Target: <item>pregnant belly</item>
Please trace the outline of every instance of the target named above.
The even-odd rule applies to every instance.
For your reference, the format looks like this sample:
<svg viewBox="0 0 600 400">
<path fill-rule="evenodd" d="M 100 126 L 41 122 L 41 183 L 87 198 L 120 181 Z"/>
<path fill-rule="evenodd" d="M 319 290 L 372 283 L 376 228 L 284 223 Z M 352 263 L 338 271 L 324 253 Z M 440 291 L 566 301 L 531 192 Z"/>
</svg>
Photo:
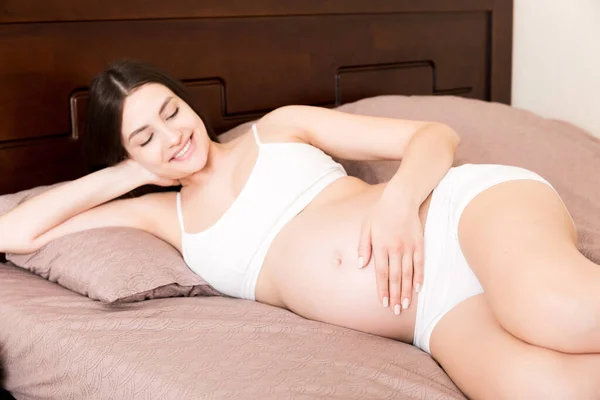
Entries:
<svg viewBox="0 0 600 400">
<path fill-rule="evenodd" d="M 358 248 L 361 226 L 367 213 L 379 198 L 385 185 L 370 186 L 361 182 L 358 188 L 335 200 L 309 206 L 280 232 L 272 244 L 266 259 L 257 287 L 257 300 L 284 307 L 303 317 L 407 342 L 412 342 L 418 296 L 413 292 L 413 300 L 409 308 L 396 315 L 391 307 L 384 308 L 378 297 L 373 259 L 362 269 L 358 269 Z M 344 188 L 337 187 L 336 192 L 343 192 Z M 271 290 L 260 290 L 267 287 Z M 340 182 L 341 187 L 346 182 Z"/>
</svg>

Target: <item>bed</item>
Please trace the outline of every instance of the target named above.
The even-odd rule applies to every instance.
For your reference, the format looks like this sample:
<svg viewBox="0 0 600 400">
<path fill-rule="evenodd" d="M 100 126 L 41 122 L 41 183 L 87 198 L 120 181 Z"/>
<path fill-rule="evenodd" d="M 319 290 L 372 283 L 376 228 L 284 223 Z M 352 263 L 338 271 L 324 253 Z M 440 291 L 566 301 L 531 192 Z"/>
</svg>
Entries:
<svg viewBox="0 0 600 400">
<path fill-rule="evenodd" d="M 580 229 L 581 248 L 591 258 L 600 256 L 600 192 L 591 172 L 600 167 L 600 141 L 566 122 L 549 120 L 511 107 L 512 0 L 406 1 L 196 1 L 105 1 L 101 5 L 68 0 L 47 0 L 42 7 L 32 0 L 5 0 L 0 22 L 0 214 L 36 192 L 22 191 L 75 179 L 98 167 L 90 164 L 80 152 L 89 80 L 110 62 L 124 57 L 154 63 L 184 81 L 208 124 L 227 141 L 265 113 L 285 104 L 305 104 L 338 108 L 346 112 L 441 121 L 452 125 L 463 136 L 457 162 L 494 162 L 521 165 L 544 175 L 561 193 Z M 465 399 L 443 370 L 428 355 L 410 345 L 303 318 L 282 309 L 220 295 L 188 271 L 172 250 L 155 243 L 141 259 L 125 243 L 139 239 L 143 246 L 153 239 L 116 229 L 59 239 L 38 254 L 0 258 L 0 358 L 5 370 L 5 387 L 18 399 L 435 399 Z M 396 163 L 358 163 L 340 159 L 349 172 L 373 183 L 389 179 Z M 161 276 L 140 280 L 145 271 L 164 270 Z M 105 291 L 114 281 L 125 282 L 121 291 Z"/>
</svg>

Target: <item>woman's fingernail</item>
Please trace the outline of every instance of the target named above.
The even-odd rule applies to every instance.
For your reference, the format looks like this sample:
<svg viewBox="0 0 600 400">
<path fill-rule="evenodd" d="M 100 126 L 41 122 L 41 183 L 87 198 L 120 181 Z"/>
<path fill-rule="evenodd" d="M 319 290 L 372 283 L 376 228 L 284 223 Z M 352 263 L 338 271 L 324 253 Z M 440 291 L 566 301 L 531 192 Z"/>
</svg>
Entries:
<svg viewBox="0 0 600 400">
<path fill-rule="evenodd" d="M 417 293 L 419 293 L 421 288 L 421 284 L 419 283 L 417 283 L 415 287 L 416 294 Z"/>
<path fill-rule="evenodd" d="M 389 305 L 389 301 L 388 297 L 384 297 L 383 300 L 383 305 L 384 307 L 388 307 Z"/>
<path fill-rule="evenodd" d="M 400 305 L 396 304 L 394 308 L 394 311 L 396 315 L 399 315 L 400 313 Z"/>
<path fill-rule="evenodd" d="M 404 298 L 404 300 L 402 302 L 402 307 L 403 309 L 407 309 L 409 305 L 409 300 L 408 298 Z"/>
<path fill-rule="evenodd" d="M 364 261 L 363 257 L 359 257 L 358 262 L 358 267 L 359 269 L 363 267 L 364 265 Z"/>
</svg>

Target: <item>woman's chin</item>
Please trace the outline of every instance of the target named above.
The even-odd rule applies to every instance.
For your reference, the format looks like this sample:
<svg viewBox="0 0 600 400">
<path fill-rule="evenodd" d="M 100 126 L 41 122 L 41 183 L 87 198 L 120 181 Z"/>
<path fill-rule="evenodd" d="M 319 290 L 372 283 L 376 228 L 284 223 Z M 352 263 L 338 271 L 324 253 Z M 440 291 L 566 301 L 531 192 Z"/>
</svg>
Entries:
<svg viewBox="0 0 600 400">
<path fill-rule="evenodd" d="M 186 180 L 184 179 L 189 178 L 195 174 L 199 173 L 203 170 L 204 164 L 200 162 L 194 162 L 196 163 L 192 163 L 184 169 L 182 169 L 178 175 L 180 177 L 176 178 L 182 180 L 180 179 Z"/>
<path fill-rule="evenodd" d="M 189 164 L 192 171 L 191 173 L 196 173 L 201 171 L 205 167 L 206 163 L 206 154 L 204 153 L 196 153 L 193 158 L 189 160 Z"/>
</svg>

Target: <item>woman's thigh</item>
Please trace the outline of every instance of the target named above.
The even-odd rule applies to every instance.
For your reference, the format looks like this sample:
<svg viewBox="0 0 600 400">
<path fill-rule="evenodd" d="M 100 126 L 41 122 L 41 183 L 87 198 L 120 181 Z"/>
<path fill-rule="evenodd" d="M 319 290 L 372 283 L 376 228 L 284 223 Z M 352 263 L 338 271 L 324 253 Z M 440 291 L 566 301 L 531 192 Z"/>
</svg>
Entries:
<svg viewBox="0 0 600 400">
<path fill-rule="evenodd" d="M 526 342 L 562 351 L 576 353 L 600 351 L 600 337 L 597 333 L 600 326 L 600 267 L 584 257 L 576 248 L 577 237 L 572 221 L 561 199 L 552 188 L 543 183 L 531 180 L 518 180 L 498 184 L 477 195 L 467 206 L 461 216 L 458 228 L 460 246 L 466 260 L 480 282 L 496 318 L 505 329 Z"/>
<path fill-rule="evenodd" d="M 432 333 L 430 344 L 432 356 L 442 367 L 459 388 L 471 399 L 582 399 L 596 399 L 600 389 L 598 382 L 597 372 L 600 368 L 600 355 L 568 355 L 528 344 L 516 338 L 503 329 L 495 318 L 484 294 L 469 298 L 448 312 L 438 323 Z"/>
</svg>

